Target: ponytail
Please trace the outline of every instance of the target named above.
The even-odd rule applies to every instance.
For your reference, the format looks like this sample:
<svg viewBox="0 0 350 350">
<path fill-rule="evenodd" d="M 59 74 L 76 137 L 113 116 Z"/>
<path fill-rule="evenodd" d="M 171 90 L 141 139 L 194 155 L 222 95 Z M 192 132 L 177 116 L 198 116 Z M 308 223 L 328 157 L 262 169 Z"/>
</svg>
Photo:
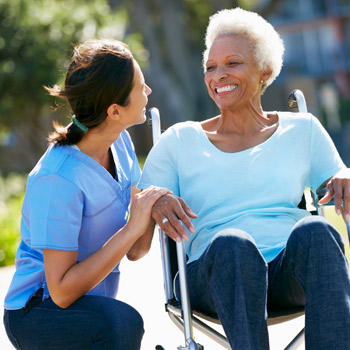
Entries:
<svg viewBox="0 0 350 350">
<path fill-rule="evenodd" d="M 64 91 L 57 85 L 51 87 L 43 87 L 48 91 L 51 96 L 59 97 L 68 100 L 73 115 L 73 121 L 66 128 L 57 122 L 53 122 L 54 130 L 48 136 L 48 142 L 55 145 L 72 145 L 78 143 L 83 137 L 87 130 L 95 127 L 102 123 L 107 116 L 107 110 L 110 105 L 115 103 L 125 107 L 129 102 L 129 96 L 133 86 L 134 70 L 133 57 L 127 46 L 123 43 L 115 40 L 97 40 L 90 41 L 78 46 L 74 50 L 74 54 L 66 74 L 65 85 Z"/>
<path fill-rule="evenodd" d="M 79 128 L 72 122 L 68 126 L 64 126 L 56 121 L 53 122 L 54 131 L 49 133 L 47 139 L 49 144 L 60 145 L 72 145 L 76 144 L 81 141 L 82 137 L 84 136 L 84 132 Z M 66 97 L 65 93 L 61 91 L 61 89 L 57 84 L 52 88 L 44 87 L 49 93 L 52 96 L 64 98 Z"/>
</svg>

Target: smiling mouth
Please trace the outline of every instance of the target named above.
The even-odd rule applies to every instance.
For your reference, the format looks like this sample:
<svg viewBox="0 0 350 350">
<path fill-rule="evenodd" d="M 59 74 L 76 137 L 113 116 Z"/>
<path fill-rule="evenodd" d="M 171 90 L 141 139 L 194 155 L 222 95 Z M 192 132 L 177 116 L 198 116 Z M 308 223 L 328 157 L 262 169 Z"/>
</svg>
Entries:
<svg viewBox="0 0 350 350">
<path fill-rule="evenodd" d="M 219 88 L 215 88 L 215 92 L 219 94 L 222 93 L 226 92 L 230 92 L 234 90 L 239 86 L 236 85 L 227 85 Z"/>
</svg>

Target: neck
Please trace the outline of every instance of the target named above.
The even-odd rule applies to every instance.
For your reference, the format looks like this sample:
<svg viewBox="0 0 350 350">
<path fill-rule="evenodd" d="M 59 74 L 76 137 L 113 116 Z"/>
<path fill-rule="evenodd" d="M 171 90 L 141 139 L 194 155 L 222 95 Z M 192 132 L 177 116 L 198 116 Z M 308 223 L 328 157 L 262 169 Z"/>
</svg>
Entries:
<svg viewBox="0 0 350 350">
<path fill-rule="evenodd" d="M 89 156 L 95 160 L 102 165 L 105 166 L 109 158 L 109 149 L 112 144 L 117 140 L 121 132 L 109 129 L 105 127 L 97 127 L 90 130 L 84 135 L 82 139 L 77 145 L 81 151 Z"/>
<path fill-rule="evenodd" d="M 264 114 L 261 105 L 257 107 L 252 104 L 250 104 L 244 108 L 232 110 L 232 109 L 223 110 L 222 108 L 220 117 L 218 119 L 217 131 L 223 133 L 228 132 L 228 133 L 232 132 L 243 135 L 243 134 L 248 133 L 264 130 L 272 124 L 268 116 Z"/>
</svg>

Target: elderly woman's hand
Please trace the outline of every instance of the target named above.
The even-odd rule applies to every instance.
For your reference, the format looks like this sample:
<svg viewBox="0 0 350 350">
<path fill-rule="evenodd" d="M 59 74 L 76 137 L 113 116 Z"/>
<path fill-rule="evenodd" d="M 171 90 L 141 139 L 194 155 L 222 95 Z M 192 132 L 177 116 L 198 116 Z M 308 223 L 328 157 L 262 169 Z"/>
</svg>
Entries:
<svg viewBox="0 0 350 350">
<path fill-rule="evenodd" d="M 194 227 L 189 219 L 198 217 L 185 202 L 182 198 L 174 196 L 170 194 L 166 194 L 157 200 L 152 209 L 152 217 L 158 224 L 163 231 L 166 232 L 169 237 L 176 241 L 181 241 L 182 238 L 188 241 L 188 236 L 186 231 L 183 225 L 185 225 L 190 232 L 194 234 Z"/>
<path fill-rule="evenodd" d="M 338 215 L 342 212 L 343 216 L 346 221 L 350 220 L 350 169 L 348 168 L 342 170 L 330 179 L 328 181 L 326 185 L 326 192 L 324 196 L 319 201 L 320 204 L 326 204 L 331 200 L 334 194 L 334 199 L 335 209 Z"/>
</svg>

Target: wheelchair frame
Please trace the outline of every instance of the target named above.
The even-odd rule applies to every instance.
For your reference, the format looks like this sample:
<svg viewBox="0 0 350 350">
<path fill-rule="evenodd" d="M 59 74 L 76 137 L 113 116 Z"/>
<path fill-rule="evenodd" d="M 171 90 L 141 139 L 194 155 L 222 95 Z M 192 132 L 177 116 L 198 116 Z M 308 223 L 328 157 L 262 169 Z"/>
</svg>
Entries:
<svg viewBox="0 0 350 350">
<path fill-rule="evenodd" d="M 176 254 L 180 285 L 180 290 L 182 303 L 177 302 L 174 296 L 173 284 L 173 280 L 177 268 L 173 266 L 171 257 L 175 255 L 174 248 L 172 250 L 170 244 L 175 245 L 175 243 L 157 226 L 159 233 L 164 285 L 166 301 L 165 307 L 170 318 L 177 327 L 184 333 L 185 341 L 185 346 L 179 346 L 177 350 L 203 350 L 205 347 L 195 342 L 193 334 L 193 326 L 226 349 L 231 349 L 227 338 L 204 322 L 201 319 L 220 324 L 220 321 L 191 310 L 187 277 L 187 270 L 186 266 L 187 260 L 183 241 L 176 243 Z M 277 324 L 291 320 L 304 314 L 304 308 L 298 308 L 290 310 L 268 314 L 268 326 Z M 293 90 L 288 97 L 288 104 L 290 109 L 298 108 L 299 112 L 307 113 L 307 105 L 303 93 L 299 90 Z M 151 108 L 149 111 L 149 122 L 152 128 L 153 145 L 157 142 L 161 134 L 161 125 L 159 112 L 157 108 Z M 289 350 L 298 349 L 300 345 L 304 343 L 304 327 L 284 349 Z M 318 205 L 318 201 L 324 194 L 324 192 L 316 194 L 311 191 L 312 201 L 318 215 L 324 215 L 323 206 Z M 345 223 L 350 241 L 350 220 Z M 332 205 L 332 202 L 326 205 Z"/>
</svg>

